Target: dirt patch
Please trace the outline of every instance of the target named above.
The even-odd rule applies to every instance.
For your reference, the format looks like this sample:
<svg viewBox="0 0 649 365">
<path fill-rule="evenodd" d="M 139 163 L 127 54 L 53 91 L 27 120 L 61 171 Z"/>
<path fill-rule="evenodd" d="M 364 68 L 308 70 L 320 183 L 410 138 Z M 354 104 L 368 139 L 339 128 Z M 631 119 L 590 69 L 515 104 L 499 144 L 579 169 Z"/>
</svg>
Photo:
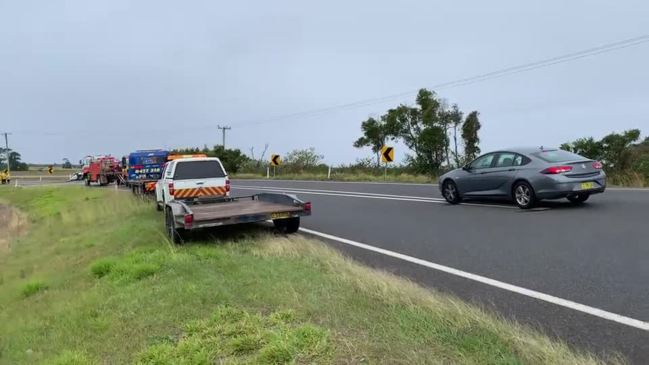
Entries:
<svg viewBox="0 0 649 365">
<path fill-rule="evenodd" d="M 28 227 L 28 221 L 26 215 L 11 206 L 4 204 L 0 204 L 0 254 L 9 251 L 11 247 L 11 241 L 26 232 Z"/>
</svg>

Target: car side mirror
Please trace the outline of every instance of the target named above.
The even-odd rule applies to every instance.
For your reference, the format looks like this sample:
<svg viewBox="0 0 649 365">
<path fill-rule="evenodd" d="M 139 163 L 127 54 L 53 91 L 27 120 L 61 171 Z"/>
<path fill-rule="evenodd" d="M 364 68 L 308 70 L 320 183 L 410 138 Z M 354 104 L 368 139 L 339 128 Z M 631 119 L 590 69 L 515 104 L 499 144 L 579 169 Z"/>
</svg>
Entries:
<svg viewBox="0 0 649 365">
<path fill-rule="evenodd" d="M 468 171 L 466 172 L 471 171 L 470 165 L 466 164 L 468 165 L 464 165 L 462 168 L 462 170 L 466 171 Z"/>
</svg>

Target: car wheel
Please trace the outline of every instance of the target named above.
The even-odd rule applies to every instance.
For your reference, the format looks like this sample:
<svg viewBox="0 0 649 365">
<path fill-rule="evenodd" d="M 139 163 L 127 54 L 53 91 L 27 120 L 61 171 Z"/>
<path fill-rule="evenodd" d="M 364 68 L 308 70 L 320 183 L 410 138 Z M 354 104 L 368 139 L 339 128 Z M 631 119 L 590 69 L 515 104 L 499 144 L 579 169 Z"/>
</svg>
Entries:
<svg viewBox="0 0 649 365">
<path fill-rule="evenodd" d="M 443 184 L 442 192 L 444 197 L 448 203 L 453 204 L 457 204 L 461 202 L 461 199 L 456 183 L 451 180 L 446 180 Z"/>
<path fill-rule="evenodd" d="M 290 234 L 295 233 L 299 230 L 300 224 L 300 217 L 292 217 L 294 218 L 285 219 L 273 220 L 276 229 L 283 233 Z"/>
<path fill-rule="evenodd" d="M 568 196 L 567 198 L 571 203 L 576 204 L 580 204 L 584 202 L 589 198 L 590 194 L 578 194 L 576 195 Z"/>
<path fill-rule="evenodd" d="M 174 220 L 172 210 L 168 208 L 165 215 L 165 226 L 167 235 L 171 242 L 175 244 L 180 244 L 184 243 L 184 229 L 180 228 L 181 229 L 176 229 L 174 224 Z"/>
<path fill-rule="evenodd" d="M 531 185 L 526 182 L 522 181 L 517 183 L 514 187 L 513 192 L 513 197 L 515 202 L 519 208 L 524 209 L 528 209 L 533 208 L 536 203 L 536 197 L 533 189 Z"/>
</svg>

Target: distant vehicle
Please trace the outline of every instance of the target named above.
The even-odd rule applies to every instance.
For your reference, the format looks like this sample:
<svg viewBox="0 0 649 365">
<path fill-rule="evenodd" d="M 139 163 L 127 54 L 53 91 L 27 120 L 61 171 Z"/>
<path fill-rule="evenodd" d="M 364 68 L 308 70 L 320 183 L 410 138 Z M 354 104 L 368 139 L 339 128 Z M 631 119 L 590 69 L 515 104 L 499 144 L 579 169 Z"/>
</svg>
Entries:
<svg viewBox="0 0 649 365">
<path fill-rule="evenodd" d="M 486 153 L 463 167 L 446 173 L 439 178 L 439 186 L 443 196 L 450 204 L 456 204 L 465 199 L 476 198 L 502 198 L 511 199 L 522 209 L 532 208 L 539 200 L 566 198 L 574 204 L 584 203 L 592 194 L 603 193 L 606 187 L 606 177 L 601 163 L 564 150 L 540 147 L 542 148 L 518 148 Z"/>
<path fill-rule="evenodd" d="M 230 197 L 230 180 L 219 158 L 199 157 L 174 159 L 166 164 L 162 177 L 156 184 L 156 199 L 157 209 L 165 211 L 165 227 L 170 240 L 175 243 L 183 243 L 186 232 L 190 230 L 243 223 L 248 223 L 272 220 L 277 228 L 286 233 L 295 233 L 300 227 L 300 216 L 311 215 L 311 203 L 305 203 L 293 195 L 283 194 L 260 194 L 242 197 Z"/>
<path fill-rule="evenodd" d="M 115 182 L 115 183 L 120 184 L 122 175 L 121 168 L 117 159 L 111 156 L 98 156 L 96 157 L 87 157 L 82 172 L 86 185 L 89 186 L 93 183 L 97 183 L 102 186 Z"/>
<path fill-rule="evenodd" d="M 126 157 L 122 159 L 122 164 L 126 171 L 126 185 L 130 187 L 134 193 L 139 194 L 153 193 L 155 190 L 155 184 L 161 177 L 161 173 L 169 155 L 169 151 L 157 149 L 159 150 L 139 150 L 131 153 Z"/>
<path fill-rule="evenodd" d="M 3 184 L 9 184 L 11 180 L 11 178 L 10 173 L 8 169 L 3 169 L 5 170 L 0 170 L 0 183 Z"/>
</svg>

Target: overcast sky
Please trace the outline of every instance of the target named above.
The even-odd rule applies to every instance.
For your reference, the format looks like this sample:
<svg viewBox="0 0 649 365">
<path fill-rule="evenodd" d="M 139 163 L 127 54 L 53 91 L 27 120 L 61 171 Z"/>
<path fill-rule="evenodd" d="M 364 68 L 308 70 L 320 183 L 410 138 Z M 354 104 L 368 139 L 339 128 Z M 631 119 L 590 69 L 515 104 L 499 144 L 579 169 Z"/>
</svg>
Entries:
<svg viewBox="0 0 649 365">
<path fill-rule="evenodd" d="M 225 144 L 248 152 L 251 146 L 258 152 L 269 142 L 271 152 L 283 154 L 295 148 L 315 147 L 331 163 L 351 162 L 372 152 L 351 147 L 360 134 L 360 121 L 402 103 L 414 103 L 414 96 L 396 98 L 366 106 L 283 118 L 277 117 L 408 91 L 649 33 L 649 4 L 645 1 L 376 1 L 181 1 L 58 1 L 0 0 L 0 131 L 11 131 L 10 144 L 28 162 L 59 163 L 64 156 L 76 161 L 88 154 L 110 153 L 119 156 L 137 149 L 213 145 L 222 141 L 217 124 L 232 125 Z M 466 112 L 480 111 L 482 151 L 514 145 L 554 145 L 583 136 L 600 137 L 610 132 L 638 127 L 649 134 L 649 42 L 638 46 L 549 67 L 474 84 L 441 90 L 437 93 Z M 404 157 L 403 146 L 397 146 L 397 159 Z"/>
</svg>

